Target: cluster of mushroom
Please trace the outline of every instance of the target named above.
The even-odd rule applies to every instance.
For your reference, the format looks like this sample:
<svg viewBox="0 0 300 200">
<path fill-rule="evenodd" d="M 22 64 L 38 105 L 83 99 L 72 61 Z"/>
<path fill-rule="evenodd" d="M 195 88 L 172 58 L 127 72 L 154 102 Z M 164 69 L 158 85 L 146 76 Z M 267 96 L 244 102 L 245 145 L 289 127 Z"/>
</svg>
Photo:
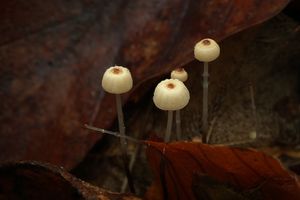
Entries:
<svg viewBox="0 0 300 200">
<path fill-rule="evenodd" d="M 176 127 L 177 139 L 180 140 L 181 138 L 181 130 L 180 109 L 184 108 L 188 104 L 190 97 L 188 89 L 185 86 L 183 82 L 187 81 L 188 76 L 185 70 L 181 68 L 174 70 L 171 74 L 171 79 L 167 79 L 159 83 L 156 88 L 154 94 L 153 100 L 156 106 L 161 109 L 168 111 L 168 119 L 166 133 L 165 138 L 165 142 L 168 142 L 170 139 L 172 123 L 173 115 L 173 111 L 176 110 Z M 218 57 L 220 53 L 220 49 L 218 45 L 214 40 L 208 38 L 202 40 L 195 45 L 194 51 L 194 55 L 197 60 L 204 62 L 203 85 L 203 101 L 202 124 L 202 141 L 207 144 L 208 116 L 208 63 L 214 60 Z"/>
<path fill-rule="evenodd" d="M 168 111 L 168 118 L 165 138 L 165 142 L 170 141 L 173 117 L 173 112 L 176 111 L 176 127 L 177 139 L 181 140 L 181 127 L 180 110 L 188 104 L 190 97 L 189 91 L 183 82 L 187 80 L 188 76 L 187 72 L 182 68 L 178 68 L 171 72 L 171 79 L 167 79 L 160 82 L 155 89 L 153 99 L 155 105 L 162 110 Z M 132 79 L 129 69 L 119 66 L 114 66 L 107 69 L 103 76 L 102 83 L 103 90 L 116 95 L 117 110 L 118 112 L 119 130 L 121 135 L 125 136 L 125 129 L 123 117 L 122 106 L 120 94 L 128 92 L 132 87 Z M 202 40 L 195 45 L 194 51 L 194 55 L 197 60 L 204 62 L 203 85 L 203 97 L 202 132 L 202 141 L 207 142 L 208 116 L 208 63 L 216 59 L 220 53 L 220 49 L 218 45 L 214 40 L 208 38 Z M 122 147 L 125 152 L 126 147 L 126 143 L 125 139 L 121 139 Z"/>
<path fill-rule="evenodd" d="M 187 72 L 183 68 L 179 68 L 172 71 L 171 75 L 171 79 L 167 79 L 162 81 L 156 86 L 153 97 L 154 104 L 160 109 L 168 112 L 168 117 L 165 138 L 165 142 L 170 142 L 173 117 L 173 112 L 176 111 L 176 127 L 177 139 L 181 140 L 181 127 L 180 110 L 184 108 L 189 102 L 190 98 L 190 94 L 184 83 L 188 78 Z M 134 192 L 133 184 L 130 175 L 130 171 L 127 158 L 127 144 L 125 131 L 124 118 L 122 108 L 121 94 L 128 92 L 132 88 L 133 84 L 131 73 L 127 68 L 120 66 L 114 66 L 107 69 L 104 74 L 102 80 L 102 86 L 105 91 L 109 93 L 115 94 L 119 128 L 121 147 L 123 153 L 124 165 L 127 177 L 128 183 L 132 192 Z M 218 57 L 220 52 L 218 44 L 213 39 L 204 39 L 197 43 L 194 49 L 195 58 L 200 61 L 204 62 L 203 85 L 203 99 L 202 136 L 202 141 L 206 143 L 207 125 L 207 117 L 208 107 L 207 103 L 208 99 L 208 62 L 212 61 Z M 127 183 L 125 182 L 125 188 Z"/>
</svg>

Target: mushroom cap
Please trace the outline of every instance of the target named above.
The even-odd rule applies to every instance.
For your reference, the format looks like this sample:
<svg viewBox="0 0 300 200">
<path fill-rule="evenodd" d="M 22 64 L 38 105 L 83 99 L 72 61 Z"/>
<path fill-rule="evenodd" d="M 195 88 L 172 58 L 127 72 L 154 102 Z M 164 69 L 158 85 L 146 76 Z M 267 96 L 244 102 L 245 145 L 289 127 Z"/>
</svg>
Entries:
<svg viewBox="0 0 300 200">
<path fill-rule="evenodd" d="M 171 78 L 173 79 L 177 79 L 183 82 L 184 82 L 188 79 L 188 75 L 186 71 L 185 72 L 184 68 L 178 68 L 174 70 L 171 72 Z"/>
<path fill-rule="evenodd" d="M 132 77 L 130 72 L 127 68 L 120 66 L 114 66 L 109 68 L 105 71 L 105 72 L 102 79 L 102 86 L 105 91 L 114 94 L 120 94 L 128 92 L 132 87 L 133 83 Z"/>
<path fill-rule="evenodd" d="M 171 111 L 175 110 L 179 110 L 183 108 L 188 104 L 190 97 L 189 91 L 188 90 L 184 84 L 184 83 L 179 80 L 175 79 L 168 79 L 161 81 L 156 87 L 154 93 L 153 99 L 154 103 L 159 109 L 164 110 L 171 110 Z"/>
<path fill-rule="evenodd" d="M 210 62 L 216 59 L 220 54 L 220 48 L 218 44 L 212 39 L 208 38 L 206 38 L 197 43 L 194 48 L 194 55 L 197 60 L 204 62 Z"/>
</svg>

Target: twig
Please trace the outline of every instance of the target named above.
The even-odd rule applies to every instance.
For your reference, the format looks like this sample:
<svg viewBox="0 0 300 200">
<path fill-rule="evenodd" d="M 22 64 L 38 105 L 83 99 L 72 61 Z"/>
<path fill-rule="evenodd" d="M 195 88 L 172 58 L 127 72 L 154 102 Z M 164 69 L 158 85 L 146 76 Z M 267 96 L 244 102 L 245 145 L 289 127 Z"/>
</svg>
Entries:
<svg viewBox="0 0 300 200">
<path fill-rule="evenodd" d="M 144 141 L 133 138 L 129 136 L 122 136 L 120 133 L 107 130 L 100 128 L 96 128 L 98 127 L 91 126 L 87 124 L 85 124 L 85 127 L 90 130 L 107 134 L 121 138 L 123 137 L 128 140 L 136 143 L 142 144 L 143 142 Z"/>
</svg>

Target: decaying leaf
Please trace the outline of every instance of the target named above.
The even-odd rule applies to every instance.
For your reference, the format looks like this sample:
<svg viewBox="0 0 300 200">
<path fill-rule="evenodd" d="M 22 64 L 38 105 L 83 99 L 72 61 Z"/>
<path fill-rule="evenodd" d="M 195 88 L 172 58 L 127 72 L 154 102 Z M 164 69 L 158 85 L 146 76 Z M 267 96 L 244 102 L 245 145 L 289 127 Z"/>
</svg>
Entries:
<svg viewBox="0 0 300 200">
<path fill-rule="evenodd" d="M 1 112 L 0 117 L 0 149 L 2 153 L 0 159 L 4 161 L 21 160 L 27 159 L 45 161 L 61 165 L 69 169 L 78 163 L 100 136 L 88 134 L 81 126 L 85 123 L 95 124 L 99 127 L 106 128 L 110 126 L 115 118 L 115 112 L 112 97 L 100 90 L 99 77 L 107 66 L 118 64 L 128 66 L 132 71 L 137 85 L 147 78 L 153 77 L 192 60 L 192 51 L 194 43 L 203 37 L 209 36 L 219 40 L 250 26 L 261 22 L 275 15 L 287 4 L 289 0 L 278 0 L 275 4 L 273 0 L 225 1 L 192 1 L 181 0 L 153 1 L 106 1 L 84 0 L 67 1 L 49 0 L 41 2 L 31 0 L 25 1 L 13 0 L 2 2 L 0 16 L 1 31 L 0 46 L 0 108 Z"/>
<path fill-rule="evenodd" d="M 231 147 L 206 145 L 201 143 L 185 142 L 178 142 L 166 144 L 164 143 L 147 141 L 148 146 L 147 151 L 147 155 L 151 166 L 162 187 L 163 194 L 159 194 L 170 199 L 196 199 L 193 190 L 193 180 L 196 174 L 202 174 L 210 177 L 215 185 L 221 189 L 220 185 L 216 185 L 215 182 L 232 185 L 241 194 L 232 193 L 232 190 L 227 190 L 231 195 L 244 197 L 245 192 L 251 190 L 258 189 L 262 199 L 287 199 L 291 200 L 300 198 L 300 186 L 296 175 L 284 169 L 278 161 L 271 157 L 261 152 L 250 149 L 235 148 Z M 202 181 L 202 189 L 204 184 L 206 187 L 205 192 L 201 194 L 207 194 L 213 188 L 208 185 L 209 181 Z"/>
<path fill-rule="evenodd" d="M 194 195 L 195 195 L 196 199 L 215 200 L 249 200 L 253 199 L 258 200 L 262 199 L 262 195 L 260 192 L 260 186 L 252 190 L 246 191 L 239 191 L 229 184 L 223 183 L 221 183 L 211 177 L 207 176 L 208 175 L 195 174 L 193 179 L 193 183 L 192 187 Z"/>
<path fill-rule="evenodd" d="M 20 162 L 18 163 L 14 163 L 2 164 L 0 167 L 0 199 L 2 200 L 12 199 L 16 200 L 20 199 L 41 200 L 52 200 L 56 199 L 71 200 L 137 200 L 140 199 L 132 195 L 114 193 L 91 185 L 76 178 L 63 169 L 52 165 L 35 162 Z"/>
</svg>

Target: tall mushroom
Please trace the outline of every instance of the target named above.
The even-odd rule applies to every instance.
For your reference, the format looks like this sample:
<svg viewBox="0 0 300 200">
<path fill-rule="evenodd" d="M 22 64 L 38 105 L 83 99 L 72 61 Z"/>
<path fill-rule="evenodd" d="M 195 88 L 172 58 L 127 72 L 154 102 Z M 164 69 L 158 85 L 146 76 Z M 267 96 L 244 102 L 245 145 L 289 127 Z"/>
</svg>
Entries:
<svg viewBox="0 0 300 200">
<path fill-rule="evenodd" d="M 115 66 L 108 68 L 105 72 L 102 79 L 102 86 L 105 91 L 112 94 L 115 94 L 116 99 L 116 103 L 118 118 L 118 122 L 120 135 L 125 137 L 120 137 L 121 147 L 123 155 L 123 157 L 124 165 L 129 185 L 132 192 L 134 192 L 133 182 L 132 181 L 128 164 L 127 151 L 127 142 L 125 138 L 126 136 L 125 131 L 124 118 L 122 108 L 121 94 L 128 92 L 132 87 L 133 83 L 132 77 L 130 72 L 127 68 L 120 66 Z"/>
<path fill-rule="evenodd" d="M 175 110 L 179 110 L 183 108 L 188 104 L 190 97 L 189 91 L 188 90 L 184 84 L 180 81 L 176 79 L 167 79 L 165 80 L 160 82 L 156 87 L 154 93 L 153 99 L 154 103 L 159 109 L 168 111 L 168 116 L 166 132 L 164 142 L 169 142 L 170 141 L 172 125 L 173 115 L 173 111 Z"/>
<path fill-rule="evenodd" d="M 210 62 L 214 60 L 219 56 L 220 52 L 220 48 L 218 44 L 213 40 L 208 38 L 206 38 L 197 43 L 194 48 L 194 55 L 196 59 L 202 62 L 204 62 L 203 85 L 203 102 L 202 123 L 202 129 L 203 133 L 202 140 L 205 143 L 207 143 L 208 123 L 208 84 L 209 86 L 208 79 L 209 75 L 208 70 L 208 62 Z"/>
<path fill-rule="evenodd" d="M 171 78 L 173 79 L 177 79 L 183 82 L 184 82 L 188 79 L 188 75 L 184 68 L 177 68 L 171 72 Z M 177 140 L 181 140 L 181 131 L 182 133 L 181 126 L 181 121 L 180 110 L 176 110 L 175 112 L 175 116 L 176 130 Z"/>
</svg>

